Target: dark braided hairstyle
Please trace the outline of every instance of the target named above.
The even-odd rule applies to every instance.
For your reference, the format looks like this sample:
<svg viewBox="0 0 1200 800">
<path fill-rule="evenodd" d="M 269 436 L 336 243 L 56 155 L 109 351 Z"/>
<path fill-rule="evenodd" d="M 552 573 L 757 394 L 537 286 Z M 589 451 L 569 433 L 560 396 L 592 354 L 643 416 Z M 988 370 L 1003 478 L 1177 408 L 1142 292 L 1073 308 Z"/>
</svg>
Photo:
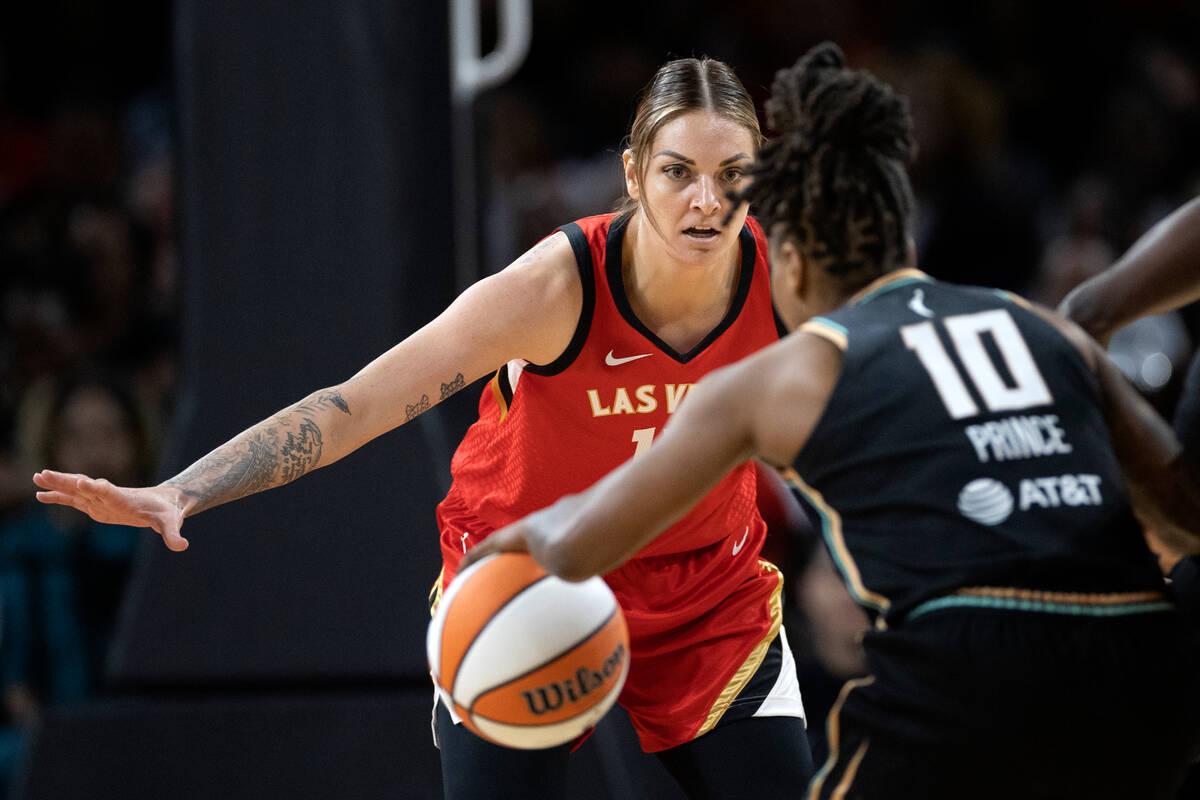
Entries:
<svg viewBox="0 0 1200 800">
<path fill-rule="evenodd" d="M 843 281 L 847 289 L 863 285 L 881 274 L 904 265 L 914 201 L 906 167 L 914 151 L 907 100 L 868 71 L 847 69 L 841 49 L 830 41 L 811 48 L 793 67 L 777 72 L 766 108 L 769 126 L 781 135 L 764 146 L 750 171 L 751 183 L 736 199 L 750 202 L 767 231 L 782 222 L 806 258 Z"/>
</svg>

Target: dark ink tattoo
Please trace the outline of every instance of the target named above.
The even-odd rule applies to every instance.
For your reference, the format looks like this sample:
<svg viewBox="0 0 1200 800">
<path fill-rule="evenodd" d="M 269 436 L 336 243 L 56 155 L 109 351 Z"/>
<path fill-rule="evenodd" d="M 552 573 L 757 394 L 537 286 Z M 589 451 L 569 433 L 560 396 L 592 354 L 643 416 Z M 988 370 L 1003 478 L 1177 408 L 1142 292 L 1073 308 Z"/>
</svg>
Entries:
<svg viewBox="0 0 1200 800">
<path fill-rule="evenodd" d="M 440 399 L 444 400 L 463 388 L 465 384 L 464 374 L 460 373 L 449 383 L 445 383 L 441 384 L 441 394 Z"/>
<path fill-rule="evenodd" d="M 352 414 L 348 405 L 338 390 L 323 390 L 310 396 L 294 406 L 295 410 L 312 412 L 332 405 L 348 415 Z"/>
<path fill-rule="evenodd" d="M 534 246 L 518 259 L 518 263 L 531 263 L 536 260 L 541 251 L 551 246 L 553 237 L 547 237 Z"/>
<path fill-rule="evenodd" d="M 293 481 L 319 465 L 323 447 L 323 433 L 313 417 L 297 415 L 297 411 L 318 409 L 332 404 L 349 414 L 345 401 L 335 392 L 323 392 L 279 413 L 251 428 L 210 453 L 164 484 L 198 501 L 190 513 L 194 514 L 205 509 Z"/>
<path fill-rule="evenodd" d="M 226 445 L 218 448 L 166 483 L 198 501 L 191 513 L 196 513 L 210 507 L 270 488 L 281 483 L 277 478 L 279 462 L 278 432 L 275 427 L 265 425 L 252 429 Z"/>
<path fill-rule="evenodd" d="M 406 404 L 405 422 L 410 421 L 421 413 L 429 409 L 432 405 L 428 396 L 423 394 L 421 398 L 416 404 L 410 405 Z"/>
<path fill-rule="evenodd" d="M 311 418 L 305 418 L 296 434 L 288 433 L 279 453 L 282 463 L 282 480 L 289 482 L 303 475 L 315 466 L 322 450 L 322 437 L 320 429 Z"/>
</svg>

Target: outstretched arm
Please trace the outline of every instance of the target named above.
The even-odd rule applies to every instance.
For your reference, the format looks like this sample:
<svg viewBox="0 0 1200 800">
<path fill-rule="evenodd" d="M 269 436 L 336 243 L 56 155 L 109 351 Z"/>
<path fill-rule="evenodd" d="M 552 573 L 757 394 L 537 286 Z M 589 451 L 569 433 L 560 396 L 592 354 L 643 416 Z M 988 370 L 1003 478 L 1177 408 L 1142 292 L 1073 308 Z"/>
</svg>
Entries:
<svg viewBox="0 0 1200 800">
<path fill-rule="evenodd" d="M 339 425 L 338 415 L 353 416 L 341 390 L 335 387 L 317 392 L 248 429 L 157 487 L 139 488 L 118 487 L 105 480 L 47 470 L 35 474 L 34 483 L 41 488 L 36 497 L 42 502 L 72 506 L 101 522 L 152 528 L 161 534 L 170 550 L 184 550 L 189 544 L 180 534 L 183 518 L 213 506 L 291 481 L 331 460 L 326 454 L 326 432 L 343 433 L 352 426 Z M 335 448 L 331 455 L 341 457 Z"/>
<path fill-rule="evenodd" d="M 1079 324 L 1098 341 L 1106 342 L 1116 330 L 1141 317 L 1169 311 L 1200 299 L 1200 197 L 1182 206 L 1145 233 L 1111 268 L 1079 285 L 1064 299 L 1058 311 Z"/>
<path fill-rule="evenodd" d="M 569 343 L 580 313 L 582 294 L 573 253 L 565 236 L 556 234 L 543 241 L 510 267 L 472 286 L 436 319 L 367 365 L 347 382 L 318 391 L 242 432 L 159 486 L 142 488 L 118 487 L 103 479 L 44 470 L 34 476 L 39 501 L 72 506 L 103 522 L 154 528 L 173 551 L 188 547 L 179 532 L 185 516 L 292 481 L 310 471 L 331 464 L 376 437 L 408 421 L 465 386 L 515 357 L 545 364 L 558 356 Z"/>
<path fill-rule="evenodd" d="M 756 454 L 773 464 L 788 464 L 794 459 L 820 416 L 840 370 L 840 353 L 827 341 L 799 332 L 736 364 L 710 374 L 690 390 L 686 400 L 648 452 L 623 464 L 583 493 L 566 496 L 554 504 L 487 537 L 466 555 L 462 568 L 493 552 L 526 550 L 549 572 L 568 580 L 580 580 L 615 569 L 696 505 L 729 471 Z"/>
</svg>

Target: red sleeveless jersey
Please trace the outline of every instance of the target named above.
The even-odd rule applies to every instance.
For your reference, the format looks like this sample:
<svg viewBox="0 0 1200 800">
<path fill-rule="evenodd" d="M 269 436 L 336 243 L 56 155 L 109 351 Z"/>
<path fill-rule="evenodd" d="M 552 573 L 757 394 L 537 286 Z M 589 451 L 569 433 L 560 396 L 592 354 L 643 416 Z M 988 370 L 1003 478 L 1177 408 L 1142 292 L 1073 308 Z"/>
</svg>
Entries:
<svg viewBox="0 0 1200 800">
<path fill-rule="evenodd" d="M 444 565 L 442 585 L 449 584 L 465 551 L 493 531 L 588 486 L 649 445 L 700 378 L 715 369 L 738 360 L 780 338 L 770 296 L 765 236 L 757 222 L 749 217 L 740 235 L 741 265 L 731 308 L 716 328 L 687 353 L 679 353 L 649 330 L 634 314 L 623 287 L 621 252 L 626 219 L 610 214 L 583 219 L 563 227 L 575 251 L 584 297 L 579 323 L 568 349 L 551 364 L 539 366 L 520 361 L 502 366 L 481 395 L 478 420 L 469 429 L 451 461 L 453 485 L 437 511 Z M 645 750 L 661 750 L 697 736 L 753 650 L 776 634 L 779 573 L 758 558 L 767 528 L 757 510 L 754 467 L 745 463 L 723 479 L 693 510 L 606 578 L 621 603 L 631 634 L 631 670 L 621 701 L 631 714 Z M 747 387 L 747 402 L 753 402 L 753 387 Z"/>
</svg>

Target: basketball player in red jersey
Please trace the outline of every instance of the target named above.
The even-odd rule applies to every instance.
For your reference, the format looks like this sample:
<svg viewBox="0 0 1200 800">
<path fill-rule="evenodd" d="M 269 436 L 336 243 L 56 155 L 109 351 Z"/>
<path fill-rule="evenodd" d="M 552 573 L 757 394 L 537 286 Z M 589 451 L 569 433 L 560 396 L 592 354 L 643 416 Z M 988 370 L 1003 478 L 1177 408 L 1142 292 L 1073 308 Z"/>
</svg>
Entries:
<svg viewBox="0 0 1200 800">
<path fill-rule="evenodd" d="M 179 531 L 185 516 L 284 483 L 335 461 L 482 376 L 495 373 L 481 396 L 479 420 L 470 428 L 452 461 L 453 486 L 438 510 L 444 568 L 432 598 L 454 577 L 464 553 L 499 528 L 588 485 L 621 463 L 644 452 L 699 378 L 778 339 L 762 229 L 726 196 L 740 187 L 762 137 L 752 100 L 727 65 L 710 59 L 679 59 L 661 68 L 644 91 L 622 159 L 629 198 L 622 212 L 583 219 L 552 233 L 513 264 L 467 290 L 444 313 L 340 385 L 323 389 L 249 429 L 156 488 L 124 488 L 84 476 L 44 471 L 35 476 L 40 501 L 71 505 L 102 521 L 153 527 L 175 551 L 188 546 Z M 631 634 L 631 669 L 621 698 L 641 739 L 693 797 L 791 797 L 812 773 L 795 670 L 781 627 L 781 575 L 759 557 L 766 527 L 756 507 L 754 467 L 745 464 L 725 478 L 693 511 L 608 578 L 624 610 Z M 440 702 L 435 711 L 447 798 L 563 796 L 568 748 L 529 752 L 502 749 L 468 734 Z"/>
</svg>

